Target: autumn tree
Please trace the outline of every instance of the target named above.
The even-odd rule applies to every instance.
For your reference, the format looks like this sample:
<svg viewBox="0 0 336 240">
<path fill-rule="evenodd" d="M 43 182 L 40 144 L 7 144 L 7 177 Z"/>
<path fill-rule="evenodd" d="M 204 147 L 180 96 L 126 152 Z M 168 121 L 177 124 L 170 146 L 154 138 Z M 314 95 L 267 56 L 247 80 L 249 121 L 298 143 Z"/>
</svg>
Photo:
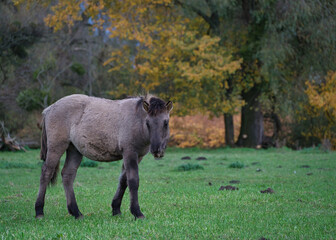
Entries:
<svg viewBox="0 0 336 240">
<path fill-rule="evenodd" d="M 269 109 L 275 109 L 279 112 L 288 112 L 288 106 L 295 107 L 290 101 L 297 98 L 297 92 L 290 90 L 301 84 L 310 75 L 323 75 L 327 71 L 335 68 L 335 31 L 329 30 L 335 28 L 335 1 L 316 1 L 312 0 L 302 1 L 277 0 L 271 1 L 249 0 L 220 1 L 212 0 L 201 0 L 191 1 L 175 0 L 176 4 L 204 19 L 208 27 L 207 33 L 212 36 L 219 36 L 223 42 L 233 50 L 235 55 L 243 59 L 241 70 L 236 72 L 232 79 L 239 79 L 243 78 L 245 83 L 241 93 L 242 98 L 246 104 L 242 108 L 242 118 L 240 135 L 237 143 L 241 146 L 253 147 L 261 145 L 263 137 L 263 113 Z M 288 98 L 289 94 L 293 98 Z"/>
<path fill-rule="evenodd" d="M 154 90 L 158 88 L 162 96 L 177 101 L 177 111 L 184 113 L 189 113 L 197 110 L 201 110 L 212 115 L 219 116 L 228 112 L 232 113 L 236 111 L 236 107 L 243 104 L 238 94 L 232 95 L 229 99 L 226 95 L 226 92 L 229 87 L 228 82 L 229 75 L 233 73 L 240 68 L 240 60 L 234 61 L 228 51 L 219 45 L 219 38 L 212 38 L 208 36 L 204 36 L 198 39 L 194 32 L 187 31 L 177 38 L 170 38 L 166 44 L 159 43 L 155 50 L 149 51 L 139 56 L 139 60 L 143 63 L 137 65 L 139 70 L 140 75 Z"/>
<path fill-rule="evenodd" d="M 336 148 L 336 72 L 329 72 L 325 78 L 320 83 L 315 81 L 313 82 L 307 80 L 307 88 L 305 92 L 308 97 L 309 105 L 305 105 L 304 108 L 306 112 L 306 115 L 301 115 L 301 121 L 304 121 L 309 118 L 318 119 L 326 123 L 321 124 L 321 122 L 302 132 L 305 137 L 316 137 L 322 142 L 330 142 L 333 147 Z"/>
<path fill-rule="evenodd" d="M 200 109 L 217 116 L 227 113 L 233 114 L 242 103 L 239 95 L 240 91 L 229 82 L 231 74 L 240 68 L 240 59 L 232 56 L 230 49 L 223 45 L 219 37 L 201 33 L 199 26 L 203 21 L 196 17 L 188 17 L 180 7 L 176 6 L 174 2 L 169 0 L 145 1 L 101 1 L 91 2 L 87 1 L 75 2 L 63 0 L 52 7 L 53 14 L 46 18 L 47 24 L 57 30 L 65 28 L 71 29 L 76 23 L 86 17 L 93 23 L 92 29 L 98 29 L 105 32 L 111 39 L 117 39 L 124 43 L 119 50 L 112 51 L 110 58 L 104 65 L 111 65 L 110 72 L 116 73 L 124 69 L 134 73 L 127 83 L 122 83 L 109 92 L 115 96 L 123 96 L 127 90 L 128 94 L 137 93 L 141 89 L 158 93 L 161 97 L 170 98 L 180 103 L 180 110 Z M 233 143 L 233 135 L 228 143 Z M 136 47 L 132 46 L 132 42 L 136 42 Z"/>
</svg>

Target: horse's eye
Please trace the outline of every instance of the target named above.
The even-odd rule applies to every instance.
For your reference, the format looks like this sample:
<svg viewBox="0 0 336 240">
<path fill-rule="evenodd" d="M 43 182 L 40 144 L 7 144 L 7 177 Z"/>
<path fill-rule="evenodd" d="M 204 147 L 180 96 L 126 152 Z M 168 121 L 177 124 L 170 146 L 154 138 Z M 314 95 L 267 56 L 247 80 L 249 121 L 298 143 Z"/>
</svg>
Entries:
<svg viewBox="0 0 336 240">
<path fill-rule="evenodd" d="M 149 131 L 150 127 L 149 121 L 146 121 L 146 125 Z"/>
<path fill-rule="evenodd" d="M 164 128 L 168 128 L 168 121 L 166 119 L 164 122 Z"/>
</svg>

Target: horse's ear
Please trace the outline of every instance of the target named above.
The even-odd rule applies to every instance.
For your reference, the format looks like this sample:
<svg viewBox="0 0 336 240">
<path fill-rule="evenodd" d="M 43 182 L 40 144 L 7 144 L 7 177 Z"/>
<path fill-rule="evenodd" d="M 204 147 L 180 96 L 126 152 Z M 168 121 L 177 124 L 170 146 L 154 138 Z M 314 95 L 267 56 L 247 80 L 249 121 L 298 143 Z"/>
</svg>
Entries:
<svg viewBox="0 0 336 240">
<path fill-rule="evenodd" d="M 166 108 L 169 113 L 173 108 L 173 103 L 170 101 L 169 100 L 166 104 Z"/>
<path fill-rule="evenodd" d="M 143 101 L 143 108 L 147 113 L 149 110 L 149 103 L 147 101 Z"/>
</svg>

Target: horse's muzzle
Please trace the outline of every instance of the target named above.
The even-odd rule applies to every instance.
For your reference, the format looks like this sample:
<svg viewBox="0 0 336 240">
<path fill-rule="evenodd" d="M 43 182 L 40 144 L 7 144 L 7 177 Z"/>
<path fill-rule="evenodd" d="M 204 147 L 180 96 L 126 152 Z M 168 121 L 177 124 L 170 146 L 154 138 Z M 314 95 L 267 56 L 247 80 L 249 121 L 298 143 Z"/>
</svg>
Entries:
<svg viewBox="0 0 336 240">
<path fill-rule="evenodd" d="M 156 160 L 160 159 L 164 156 L 164 152 L 154 152 L 156 153 L 152 153 L 152 154 Z"/>
</svg>

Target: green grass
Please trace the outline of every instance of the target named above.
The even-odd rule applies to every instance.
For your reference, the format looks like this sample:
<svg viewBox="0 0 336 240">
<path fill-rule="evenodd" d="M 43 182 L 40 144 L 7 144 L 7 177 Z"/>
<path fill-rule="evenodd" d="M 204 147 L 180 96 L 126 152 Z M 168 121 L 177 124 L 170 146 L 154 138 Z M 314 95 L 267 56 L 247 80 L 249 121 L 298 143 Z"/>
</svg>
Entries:
<svg viewBox="0 0 336 240">
<path fill-rule="evenodd" d="M 80 167 L 74 185 L 79 207 L 85 218 L 77 221 L 67 213 L 65 196 L 60 178 L 57 185 L 47 190 L 44 219 L 38 220 L 34 218 L 34 204 L 37 194 L 40 174 L 39 151 L 33 150 L 23 153 L 0 153 L 0 166 L 0 239 L 7 239 L 258 239 L 262 237 L 269 239 L 336 239 L 336 153 L 325 153 L 318 151 L 293 151 L 286 149 L 263 150 L 241 149 L 228 149 L 206 150 L 191 149 L 187 150 L 170 148 L 163 160 L 156 160 L 151 156 L 145 157 L 140 165 L 140 181 L 139 198 L 141 209 L 147 219 L 135 221 L 129 210 L 129 195 L 127 190 L 123 202 L 121 216 L 113 217 L 111 213 L 111 201 L 117 187 L 122 162 L 108 163 L 99 163 L 96 168 Z M 199 171 L 176 171 L 177 167 L 186 163 L 180 158 L 187 155 L 191 157 L 190 164 L 198 164 L 205 169 Z M 228 185 L 230 180 L 239 180 L 240 184 L 230 184 L 239 187 L 239 191 L 217 191 L 223 185 Z M 261 194 L 259 190 L 264 190 L 269 187 L 274 190 L 275 194 Z M 244 168 L 229 168 L 230 164 L 237 162 L 244 164 Z M 202 162 L 195 160 L 199 156 L 205 156 L 207 160 Z M 256 172 L 257 167 L 263 171 Z M 310 168 L 302 168 L 306 164 Z"/>
</svg>

